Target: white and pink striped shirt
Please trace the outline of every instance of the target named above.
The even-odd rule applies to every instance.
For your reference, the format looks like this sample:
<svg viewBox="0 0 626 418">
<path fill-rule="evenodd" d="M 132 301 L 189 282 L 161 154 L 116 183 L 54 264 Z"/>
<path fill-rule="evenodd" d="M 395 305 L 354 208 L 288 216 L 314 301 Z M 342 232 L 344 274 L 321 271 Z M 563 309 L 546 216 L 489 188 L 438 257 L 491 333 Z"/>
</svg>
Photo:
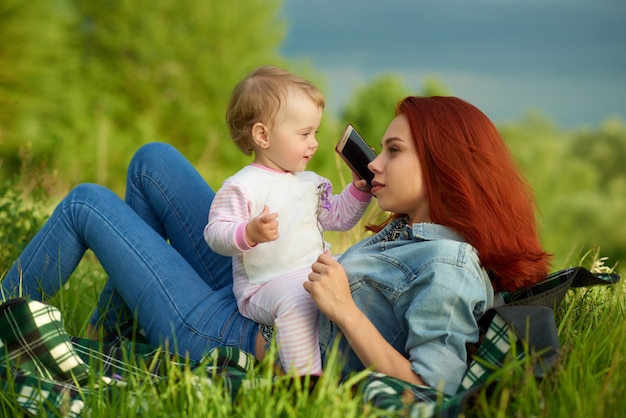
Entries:
<svg viewBox="0 0 626 418">
<path fill-rule="evenodd" d="M 258 285 L 291 272 L 310 267 L 323 251 L 323 243 L 317 219 L 324 230 L 345 231 L 356 225 L 370 203 L 371 194 L 359 191 L 350 183 L 341 194 L 332 195 L 332 187 L 324 202 L 320 202 L 320 185 L 325 183 L 330 186 L 329 180 L 311 171 L 292 173 L 281 172 L 256 164 L 250 164 L 226 180 L 214 198 L 209 213 L 209 221 L 204 231 L 205 239 L 212 249 L 220 254 L 233 257 L 233 268 L 234 292 L 239 302 L 253 294 Z M 261 213 L 266 204 L 271 212 L 278 212 L 279 237 L 276 241 L 261 243 L 251 248 L 246 242 L 244 234 L 247 223 Z"/>
<path fill-rule="evenodd" d="M 358 191 L 351 183 L 340 195 L 332 195 L 332 186 L 328 180 L 310 171 L 291 173 L 281 172 L 251 163 L 226 181 L 214 198 L 209 213 L 209 221 L 204 231 L 204 237 L 214 251 L 233 258 L 233 290 L 241 314 L 262 324 L 275 325 L 280 360 L 285 371 L 295 370 L 300 374 L 320 374 L 322 369 L 317 328 L 318 308 L 301 284 L 307 280 L 313 262 L 329 245 L 324 242 L 321 230 L 347 230 L 355 225 L 368 207 L 372 195 Z M 248 222 L 261 213 L 267 204 L 270 213 L 278 212 L 279 236 L 277 240 L 258 244 L 250 248 L 245 239 L 245 228 Z"/>
</svg>

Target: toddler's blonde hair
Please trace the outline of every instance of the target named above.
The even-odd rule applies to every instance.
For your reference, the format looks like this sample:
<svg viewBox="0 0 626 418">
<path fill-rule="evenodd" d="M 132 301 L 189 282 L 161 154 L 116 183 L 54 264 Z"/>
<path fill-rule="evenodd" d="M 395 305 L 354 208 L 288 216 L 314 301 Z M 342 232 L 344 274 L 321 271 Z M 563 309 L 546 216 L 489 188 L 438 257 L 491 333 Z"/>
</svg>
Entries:
<svg viewBox="0 0 626 418">
<path fill-rule="evenodd" d="M 232 139 L 245 154 L 250 155 L 253 149 L 252 128 L 256 123 L 262 123 L 272 130 L 275 117 L 286 100 L 289 94 L 302 93 L 311 99 L 315 105 L 322 109 L 326 106 L 323 94 L 310 82 L 284 69 L 273 66 L 262 66 L 252 72 L 236 85 L 232 93 L 226 112 L 226 120 Z"/>
</svg>

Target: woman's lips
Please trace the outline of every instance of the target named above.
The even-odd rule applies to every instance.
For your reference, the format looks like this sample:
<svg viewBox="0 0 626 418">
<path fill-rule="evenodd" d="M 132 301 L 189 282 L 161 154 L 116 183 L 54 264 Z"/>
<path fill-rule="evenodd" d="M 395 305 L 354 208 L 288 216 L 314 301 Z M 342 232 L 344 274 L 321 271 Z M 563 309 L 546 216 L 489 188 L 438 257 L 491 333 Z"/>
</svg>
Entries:
<svg viewBox="0 0 626 418">
<path fill-rule="evenodd" d="M 375 195 L 376 193 L 384 188 L 384 184 L 381 183 L 376 181 L 372 181 L 371 193 Z"/>
</svg>

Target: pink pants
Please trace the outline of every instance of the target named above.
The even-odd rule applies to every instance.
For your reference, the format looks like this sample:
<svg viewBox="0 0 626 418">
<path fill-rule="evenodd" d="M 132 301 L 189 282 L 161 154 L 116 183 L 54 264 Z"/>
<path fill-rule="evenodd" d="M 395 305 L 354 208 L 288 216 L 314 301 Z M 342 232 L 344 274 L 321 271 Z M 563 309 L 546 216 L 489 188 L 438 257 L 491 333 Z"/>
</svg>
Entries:
<svg viewBox="0 0 626 418">
<path fill-rule="evenodd" d="M 321 362 L 318 337 L 318 318 L 319 310 L 302 284 L 307 280 L 311 269 L 304 269 L 272 280 L 264 284 L 240 306 L 241 314 L 257 322 L 268 325 L 274 325 L 275 329 L 280 361 L 285 372 L 295 371 L 299 375 L 310 374 L 317 375 L 321 374 Z"/>
</svg>

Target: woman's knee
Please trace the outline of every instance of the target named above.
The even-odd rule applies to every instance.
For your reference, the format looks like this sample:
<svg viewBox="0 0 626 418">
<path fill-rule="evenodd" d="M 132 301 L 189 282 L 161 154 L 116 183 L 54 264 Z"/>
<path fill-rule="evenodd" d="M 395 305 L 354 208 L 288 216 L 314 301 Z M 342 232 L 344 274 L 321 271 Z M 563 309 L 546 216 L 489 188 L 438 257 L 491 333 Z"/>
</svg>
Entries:
<svg viewBox="0 0 626 418">
<path fill-rule="evenodd" d="M 167 143 L 157 142 L 153 142 L 141 146 L 134 154 L 129 165 L 129 173 L 136 171 L 141 171 L 148 167 L 162 166 L 167 158 L 167 156 L 173 152 L 177 152 L 175 148 Z"/>
<path fill-rule="evenodd" d="M 63 200 L 59 205 L 57 209 L 76 215 L 95 212 L 103 212 L 121 200 L 113 191 L 101 185 L 92 183 L 84 183 L 74 187 Z"/>
<path fill-rule="evenodd" d="M 100 196 L 107 196 L 113 193 L 112 191 L 105 187 L 101 185 L 93 183 L 83 183 L 74 187 L 68 194 L 65 199 L 66 201 L 71 202 L 76 202 L 93 201 L 95 197 L 96 201 Z"/>
</svg>

